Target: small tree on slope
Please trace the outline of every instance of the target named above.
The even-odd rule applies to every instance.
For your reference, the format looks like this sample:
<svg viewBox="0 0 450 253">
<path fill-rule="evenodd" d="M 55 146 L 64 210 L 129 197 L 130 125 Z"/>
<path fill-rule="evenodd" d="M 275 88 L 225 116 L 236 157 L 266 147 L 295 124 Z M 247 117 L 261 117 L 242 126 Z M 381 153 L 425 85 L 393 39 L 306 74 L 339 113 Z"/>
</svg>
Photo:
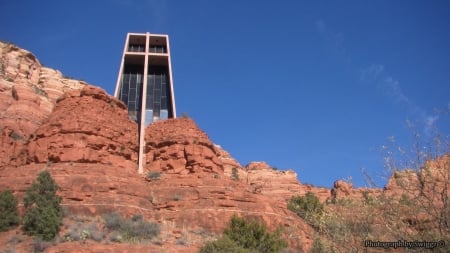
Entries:
<svg viewBox="0 0 450 253">
<path fill-rule="evenodd" d="M 24 199 L 25 213 L 22 230 L 26 233 L 48 241 L 53 239 L 58 233 L 62 223 L 63 213 L 60 204 L 62 198 L 55 194 L 59 187 L 47 171 L 43 171 L 38 175 L 37 180 L 33 182 L 31 186 L 28 190 Z"/>
<path fill-rule="evenodd" d="M 0 193 L 0 231 L 5 231 L 19 224 L 19 216 L 17 207 L 18 203 L 17 199 L 14 196 L 10 190 L 6 190 L 1 192 Z"/>
</svg>

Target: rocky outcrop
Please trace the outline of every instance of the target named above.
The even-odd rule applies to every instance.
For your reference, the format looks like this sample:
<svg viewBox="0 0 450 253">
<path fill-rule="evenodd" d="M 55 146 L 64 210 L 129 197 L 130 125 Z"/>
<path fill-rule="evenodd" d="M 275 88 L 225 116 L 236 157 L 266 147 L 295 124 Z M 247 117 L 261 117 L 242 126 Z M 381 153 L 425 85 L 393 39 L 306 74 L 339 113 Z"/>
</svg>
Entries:
<svg viewBox="0 0 450 253">
<path fill-rule="evenodd" d="M 59 98 L 56 107 L 46 122 L 39 127 L 27 145 L 27 163 L 70 162 L 113 164 L 117 167 L 130 168 L 136 168 L 137 136 L 137 125 L 129 119 L 125 105 L 120 101 L 107 95 L 104 91 L 98 88 L 86 85 L 82 89 L 68 92 Z"/>
<path fill-rule="evenodd" d="M 322 202 L 331 197 L 329 188 L 313 187 L 312 185 L 302 184 L 298 181 L 297 174 L 292 170 L 281 171 L 274 168 L 264 162 L 251 162 L 245 168 L 247 173 L 246 182 L 252 187 L 253 191 L 267 196 L 278 201 L 281 205 L 295 195 L 304 195 L 308 192 L 314 193 Z"/>
<path fill-rule="evenodd" d="M 136 214 L 142 214 L 145 218 L 164 224 L 171 223 L 174 229 L 202 230 L 218 234 L 223 230 L 231 216 L 235 214 L 265 221 L 271 231 L 281 225 L 289 236 L 289 242 L 292 247 L 299 247 L 298 242 L 303 241 L 301 247 L 308 247 L 313 239 L 313 229 L 286 208 L 286 204 L 254 191 L 244 178 L 235 181 L 226 175 L 213 145 L 207 136 L 189 119 L 174 119 L 154 124 L 150 127 L 148 142 L 149 151 L 162 162 L 153 162 L 147 166 L 148 171 L 159 173 L 158 178 L 148 180 L 137 173 L 136 167 L 122 167 L 123 160 L 108 164 L 103 162 L 101 154 L 115 154 L 106 148 L 109 144 L 90 151 L 92 155 L 80 159 L 80 154 L 90 149 L 90 144 L 101 143 L 106 139 L 98 137 L 112 131 L 105 129 L 97 130 L 97 121 L 101 120 L 82 113 L 84 106 L 91 108 L 97 107 L 101 110 L 114 112 L 120 115 L 121 104 L 111 105 L 103 98 L 103 93 L 98 89 L 88 86 L 79 91 L 67 93 L 59 100 L 55 109 L 46 123 L 40 127 L 28 145 L 27 155 L 29 164 L 17 167 L 7 166 L 0 169 L 0 189 L 11 188 L 21 198 L 38 173 L 44 169 L 49 171 L 61 188 L 58 194 L 63 198 L 63 205 L 70 208 L 71 212 L 87 215 L 99 215 L 110 212 L 117 211 L 129 217 Z M 187 162 L 170 169 L 167 165 L 172 159 L 177 160 L 170 149 L 179 146 L 186 147 L 181 157 Z M 113 119 L 120 122 L 124 132 L 128 132 L 126 125 L 127 116 L 124 112 L 121 118 Z M 78 116 L 62 113 L 79 108 Z M 130 136 L 124 136 L 116 139 L 124 143 Z M 113 117 L 108 113 L 103 113 L 105 118 Z M 195 246 L 191 252 L 196 252 Z"/>
<path fill-rule="evenodd" d="M 219 146 L 212 143 L 204 132 L 200 130 L 192 119 L 180 118 L 157 122 L 146 128 L 146 170 L 151 173 L 159 173 L 159 179 L 149 179 L 151 199 L 155 209 L 156 218 L 172 220 L 177 224 L 195 224 L 200 227 L 218 233 L 224 228 L 230 217 L 234 214 L 249 216 L 265 221 L 272 230 L 281 225 L 291 232 L 292 238 L 311 238 L 312 230 L 295 215 L 287 209 L 284 200 L 280 202 L 270 194 L 265 195 L 255 191 L 254 186 L 249 183 L 246 170 Z M 235 178 L 231 177 L 233 168 L 239 176 Z M 305 239 L 305 245 L 308 245 L 308 239 Z M 298 243 L 293 239 L 291 243 Z"/>
<path fill-rule="evenodd" d="M 54 107 L 57 99 L 67 91 L 80 89 L 86 84 L 82 81 L 72 80 L 64 78 L 60 72 L 49 68 L 43 67 L 33 54 L 14 45 L 0 42 L 0 149 L 0 166 L 10 164 L 16 162 L 23 146 L 41 124 L 48 118 Z"/>
<path fill-rule="evenodd" d="M 411 196 L 419 196 L 417 195 L 426 196 L 431 201 L 436 203 L 446 201 L 443 197 L 450 196 L 450 155 L 447 154 L 434 160 L 429 160 L 418 170 L 414 170 L 408 169 L 400 171 L 395 171 L 388 181 L 385 187 L 385 191 L 388 195 L 393 196 L 400 197 L 404 194 Z"/>
<path fill-rule="evenodd" d="M 145 137 L 146 143 L 146 150 L 145 148 L 147 167 L 148 171 L 153 170 L 160 171 L 171 174 L 186 174 L 198 172 L 223 173 L 224 169 L 223 163 L 218 157 L 218 153 L 206 134 L 198 128 L 193 120 L 186 118 L 170 119 L 153 123 L 146 128 L 146 133 Z"/>
</svg>

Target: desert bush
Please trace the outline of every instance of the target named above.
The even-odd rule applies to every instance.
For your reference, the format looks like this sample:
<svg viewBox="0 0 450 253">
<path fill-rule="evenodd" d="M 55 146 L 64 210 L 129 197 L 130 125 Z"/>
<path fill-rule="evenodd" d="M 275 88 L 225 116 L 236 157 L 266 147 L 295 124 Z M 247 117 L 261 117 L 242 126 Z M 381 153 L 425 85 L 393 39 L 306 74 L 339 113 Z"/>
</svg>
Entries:
<svg viewBox="0 0 450 253">
<path fill-rule="evenodd" d="M 182 196 L 178 194 L 174 194 L 172 198 L 172 200 L 177 201 L 178 201 L 182 200 Z"/>
<path fill-rule="evenodd" d="M 6 190 L 1 192 L 0 193 L 0 231 L 5 231 L 10 229 L 18 225 L 19 223 L 19 216 L 17 207 L 18 203 L 18 201 L 14 196 L 10 190 Z"/>
<path fill-rule="evenodd" d="M 97 242 L 99 242 L 103 240 L 104 238 L 105 240 L 105 233 L 101 231 L 95 230 L 91 232 L 90 231 L 90 235 L 89 238 Z"/>
<path fill-rule="evenodd" d="M 17 133 L 16 132 L 12 132 L 10 136 L 11 136 L 12 139 L 16 141 L 20 140 L 24 140 L 25 138 Z"/>
<path fill-rule="evenodd" d="M 105 233 L 102 231 L 100 231 L 96 223 L 84 223 L 87 221 L 78 221 L 77 223 L 70 226 L 67 231 L 63 237 L 64 241 L 85 241 L 89 239 L 99 242 L 105 239 Z"/>
<path fill-rule="evenodd" d="M 36 239 L 32 241 L 31 246 L 32 252 L 37 253 L 43 252 L 51 245 L 50 242 L 44 241 L 37 239 L 36 241 Z"/>
<path fill-rule="evenodd" d="M 317 218 L 318 220 L 323 211 L 323 204 L 321 204 L 319 200 L 313 193 L 307 192 L 305 196 L 294 196 L 289 200 L 288 205 L 288 209 L 294 212 L 303 219 L 311 225 L 316 226 L 317 222 Z"/>
<path fill-rule="evenodd" d="M 239 174 L 237 168 L 233 167 L 232 169 L 232 173 L 231 178 L 232 180 L 237 181 L 240 179 L 239 176 Z"/>
<path fill-rule="evenodd" d="M 311 247 L 308 252 L 309 253 L 327 253 L 326 247 L 325 245 L 320 238 L 315 238 Z"/>
<path fill-rule="evenodd" d="M 175 243 L 178 245 L 183 245 L 185 246 L 189 244 L 188 242 L 188 238 L 187 240 L 186 236 L 184 236 L 182 237 L 178 239 L 177 239 Z"/>
<path fill-rule="evenodd" d="M 311 247 L 308 252 L 309 253 L 330 253 L 339 252 L 337 249 L 330 245 L 325 241 L 318 237 L 316 238 L 315 238 Z M 350 251 L 348 252 L 352 252 L 354 251 Z"/>
<path fill-rule="evenodd" d="M 206 243 L 200 250 L 201 253 L 216 252 L 254 252 L 265 253 L 280 252 L 288 245 L 281 237 L 281 227 L 272 233 L 268 232 L 265 224 L 257 221 L 249 221 L 246 219 L 233 215 L 230 220 L 228 225 L 224 232 L 222 237 L 216 241 Z M 234 250 L 224 251 L 221 249 L 227 249 L 229 248 Z"/>
<path fill-rule="evenodd" d="M 70 227 L 64 236 L 64 240 L 67 241 L 77 241 L 81 239 L 80 232 L 78 228 L 76 227 Z"/>
<path fill-rule="evenodd" d="M 109 239 L 113 241 L 120 241 L 124 240 L 131 241 L 138 241 L 146 239 L 152 239 L 160 234 L 160 228 L 159 224 L 151 222 L 144 221 L 141 215 L 135 215 L 130 219 L 124 219 L 117 213 L 110 213 L 103 216 L 105 222 L 105 226 L 111 231 L 116 231 L 120 233 L 120 238 L 116 240 Z"/>
<path fill-rule="evenodd" d="M 366 191 L 363 191 L 362 193 L 363 199 L 365 204 L 370 205 L 375 205 L 376 203 L 376 198 L 374 196 L 370 195 L 370 193 Z"/>
<path fill-rule="evenodd" d="M 132 220 L 133 222 L 142 221 L 143 220 L 143 216 L 140 214 L 135 214 L 134 216 L 133 214 Z"/>
<path fill-rule="evenodd" d="M 105 226 L 107 229 L 112 231 L 117 230 L 120 228 L 122 220 L 122 218 L 120 214 L 113 212 L 115 213 L 108 213 L 103 215 L 104 223 L 105 221 Z"/>
<path fill-rule="evenodd" d="M 123 238 L 121 234 L 117 231 L 113 231 L 109 236 L 109 240 L 113 242 L 116 242 L 121 243 L 123 240 Z"/>
<path fill-rule="evenodd" d="M 161 173 L 157 171 L 150 171 L 152 172 L 148 172 L 146 176 L 146 178 L 153 180 L 159 180 L 161 176 Z"/>
<path fill-rule="evenodd" d="M 131 241 L 139 241 L 145 239 L 151 239 L 156 236 L 160 234 L 160 228 L 159 224 L 150 222 L 142 221 L 144 220 L 136 221 L 128 220 L 124 220 L 121 225 L 120 230 L 121 233 L 124 238 L 125 239 Z"/>
<path fill-rule="evenodd" d="M 59 187 L 47 171 L 43 171 L 38 175 L 37 180 L 33 182 L 31 186 L 28 190 L 24 199 L 25 214 L 22 228 L 26 234 L 38 237 L 40 239 L 48 241 L 54 238 L 58 233 L 62 223 L 63 213 L 62 209 L 60 205 L 61 198 L 55 194 Z"/>
</svg>

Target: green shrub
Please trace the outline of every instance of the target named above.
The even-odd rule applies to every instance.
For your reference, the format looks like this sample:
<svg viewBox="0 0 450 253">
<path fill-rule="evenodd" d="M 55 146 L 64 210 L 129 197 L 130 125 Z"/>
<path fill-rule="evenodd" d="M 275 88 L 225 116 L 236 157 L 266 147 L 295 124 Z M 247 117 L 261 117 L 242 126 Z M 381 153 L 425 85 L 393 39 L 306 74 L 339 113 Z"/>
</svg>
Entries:
<svg viewBox="0 0 450 253">
<path fill-rule="evenodd" d="M 288 209 L 294 212 L 299 216 L 312 225 L 315 225 L 317 217 L 322 214 L 323 208 L 323 204 L 321 204 L 318 198 L 311 192 L 307 192 L 305 196 L 294 196 L 289 200 L 288 205 Z"/>
<path fill-rule="evenodd" d="M 228 236 L 224 235 L 219 240 L 207 242 L 200 250 L 199 253 L 218 253 L 222 252 L 233 253 L 249 253 L 250 251 L 245 249 L 237 244 L 235 241 L 231 240 Z"/>
<path fill-rule="evenodd" d="M 25 214 L 22 228 L 26 234 L 35 236 L 41 239 L 49 241 L 55 237 L 59 230 L 62 223 L 63 213 L 62 209 L 60 205 L 61 197 L 57 196 L 56 193 L 58 186 L 47 171 L 43 171 L 38 176 L 37 180 L 33 182 L 31 186 L 28 190 L 24 199 Z"/>
<path fill-rule="evenodd" d="M 1 192 L 0 193 L 0 231 L 5 231 L 10 229 L 18 225 L 19 223 L 19 216 L 17 207 L 18 203 L 18 201 L 14 196 L 10 190 L 6 190 Z"/>
<path fill-rule="evenodd" d="M 268 232 L 265 223 L 261 223 L 257 221 L 248 221 L 247 219 L 238 217 L 234 214 L 231 218 L 227 228 L 225 229 L 222 237 L 216 241 L 207 243 L 200 250 L 201 253 L 218 252 L 247 252 L 270 253 L 280 252 L 288 245 L 281 237 L 281 229 L 278 229 L 273 233 Z"/>
</svg>

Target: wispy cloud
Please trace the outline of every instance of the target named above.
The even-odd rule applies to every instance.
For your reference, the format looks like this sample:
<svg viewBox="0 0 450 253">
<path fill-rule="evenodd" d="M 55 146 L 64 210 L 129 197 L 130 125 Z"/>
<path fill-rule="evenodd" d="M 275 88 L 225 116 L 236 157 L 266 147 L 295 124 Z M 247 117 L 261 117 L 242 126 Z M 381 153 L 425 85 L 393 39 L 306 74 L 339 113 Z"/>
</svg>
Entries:
<svg viewBox="0 0 450 253">
<path fill-rule="evenodd" d="M 373 83 L 385 96 L 389 98 L 395 103 L 401 106 L 417 121 L 423 126 L 423 132 L 425 135 L 425 137 L 430 137 L 435 126 L 436 122 L 439 118 L 439 116 L 428 114 L 426 110 L 416 104 L 403 90 L 400 84 L 400 82 L 386 72 L 384 65 L 380 64 L 371 64 L 371 65 L 361 70 L 360 73 L 361 80 L 366 83 Z"/>
<path fill-rule="evenodd" d="M 366 80 L 372 81 L 377 80 L 383 72 L 384 70 L 384 66 L 379 64 L 373 64 L 368 67 L 362 70 L 361 71 L 361 80 L 368 81 Z"/>
<path fill-rule="evenodd" d="M 404 108 L 407 114 L 409 115 L 423 127 L 423 132 L 426 137 L 430 137 L 432 133 L 436 123 L 439 119 L 439 117 L 428 113 L 427 111 L 415 103 L 402 88 L 401 82 L 393 76 L 389 74 L 383 64 L 370 64 L 368 67 L 354 66 L 351 56 L 346 49 L 344 42 L 345 35 L 341 32 L 337 32 L 330 28 L 323 19 L 320 19 L 315 22 L 315 26 L 318 33 L 326 39 L 346 64 L 348 69 L 359 74 L 361 81 L 368 84 L 375 84 L 376 89 L 380 90 L 384 96 L 388 97 L 394 103 Z"/>
<path fill-rule="evenodd" d="M 345 52 L 343 45 L 344 41 L 345 38 L 343 33 L 339 32 L 335 32 L 329 29 L 326 24 L 322 19 L 318 19 L 315 24 L 318 31 L 324 38 L 328 41 L 333 44 L 333 45 L 338 51 Z"/>
</svg>

